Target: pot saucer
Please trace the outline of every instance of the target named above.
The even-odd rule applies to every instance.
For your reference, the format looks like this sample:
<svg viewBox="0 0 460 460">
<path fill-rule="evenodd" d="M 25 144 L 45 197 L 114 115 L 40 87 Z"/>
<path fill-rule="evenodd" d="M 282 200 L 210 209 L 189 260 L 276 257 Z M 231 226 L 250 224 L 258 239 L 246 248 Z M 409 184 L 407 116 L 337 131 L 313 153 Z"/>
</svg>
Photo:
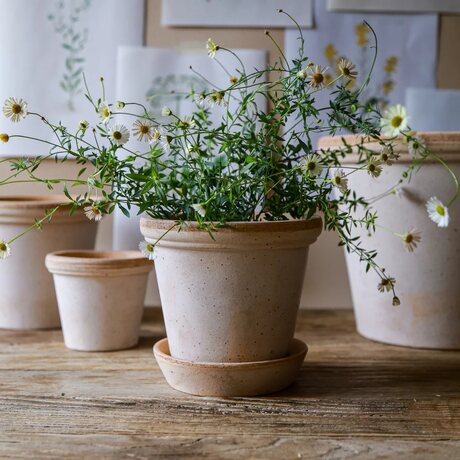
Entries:
<svg viewBox="0 0 460 460">
<path fill-rule="evenodd" d="M 157 341 L 153 349 L 155 357 L 166 380 L 171 387 L 182 392 L 200 396 L 218 396 L 222 397 L 253 396 L 267 394 L 282 390 L 293 383 L 297 376 L 308 350 L 307 344 L 297 339 L 293 340 L 287 357 L 273 360 L 235 363 L 211 363 L 195 362 L 173 358 L 170 354 L 167 338 Z"/>
</svg>

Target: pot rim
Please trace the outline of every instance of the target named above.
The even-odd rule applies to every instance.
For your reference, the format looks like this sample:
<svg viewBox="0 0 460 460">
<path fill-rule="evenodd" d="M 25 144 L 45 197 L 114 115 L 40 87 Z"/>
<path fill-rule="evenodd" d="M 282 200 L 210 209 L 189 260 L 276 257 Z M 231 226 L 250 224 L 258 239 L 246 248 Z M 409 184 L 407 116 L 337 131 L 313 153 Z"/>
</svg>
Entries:
<svg viewBox="0 0 460 460">
<path fill-rule="evenodd" d="M 460 131 L 451 132 L 445 131 L 439 131 L 427 132 L 421 131 L 416 133 L 416 136 L 421 138 L 426 144 L 429 149 L 433 150 L 437 153 L 442 153 L 443 159 L 448 162 L 456 162 L 460 161 Z M 329 149 L 340 148 L 344 146 L 342 138 L 352 147 L 361 144 L 372 150 L 373 146 L 376 150 L 380 149 L 380 145 L 377 140 L 373 139 L 368 136 L 353 134 L 343 134 L 345 135 L 327 136 L 319 138 L 318 149 Z M 405 163 L 410 162 L 414 159 L 409 152 L 407 144 L 403 142 L 403 137 L 401 136 L 394 139 L 394 150 L 402 156 L 397 162 Z M 358 156 L 355 150 L 347 155 L 342 161 L 345 163 L 356 163 Z M 434 158 L 427 157 L 427 162 L 437 162 Z"/>
<path fill-rule="evenodd" d="M 235 221 L 226 223 L 225 226 L 217 228 L 216 233 L 251 232 L 251 233 L 260 232 L 268 232 L 301 231 L 318 228 L 322 228 L 322 218 L 318 214 L 308 219 L 295 219 L 280 221 Z M 178 221 L 174 220 L 160 219 L 156 219 L 146 216 L 142 216 L 140 226 L 144 228 L 151 228 L 163 230 L 167 230 L 173 227 Z M 181 229 L 181 232 L 203 232 L 208 233 L 207 229 L 198 228 L 198 221 L 186 221 L 184 228 Z"/>
<path fill-rule="evenodd" d="M 45 263 L 48 270 L 54 274 L 65 274 L 79 276 L 111 276 L 109 275 L 118 276 L 124 274 L 131 274 L 148 273 L 153 267 L 153 262 L 148 259 L 139 251 L 107 251 L 85 250 L 64 250 L 51 253 L 46 256 Z"/>
<path fill-rule="evenodd" d="M 57 194 L 43 195 L 33 195 L 29 194 L 25 195 L 16 194 L 14 195 L 6 195 L 0 196 L 0 209 L 47 209 L 47 208 L 60 206 L 65 207 L 70 207 L 71 204 L 66 196 Z"/>
</svg>

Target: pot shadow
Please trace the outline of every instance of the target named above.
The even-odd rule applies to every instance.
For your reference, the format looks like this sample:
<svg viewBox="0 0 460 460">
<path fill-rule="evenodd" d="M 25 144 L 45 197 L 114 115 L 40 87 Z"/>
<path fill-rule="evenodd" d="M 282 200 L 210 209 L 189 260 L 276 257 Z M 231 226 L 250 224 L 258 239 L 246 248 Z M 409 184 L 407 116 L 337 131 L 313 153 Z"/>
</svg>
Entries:
<svg viewBox="0 0 460 460">
<path fill-rule="evenodd" d="M 414 363 L 402 362 L 363 363 L 337 364 L 305 363 L 302 367 L 297 380 L 292 386 L 276 394 L 276 396 L 295 398 L 312 398 L 332 396 L 349 397 L 356 398 L 364 395 L 367 397 L 387 395 L 402 397 L 416 398 L 457 395 L 460 387 L 460 369 L 459 360 L 439 361 Z"/>
<path fill-rule="evenodd" d="M 142 350 L 148 349 L 152 350 L 155 343 L 165 337 L 165 333 L 163 334 L 156 331 L 154 332 L 149 330 L 141 329 L 140 334 L 139 340 L 138 344 L 136 348 Z"/>
</svg>

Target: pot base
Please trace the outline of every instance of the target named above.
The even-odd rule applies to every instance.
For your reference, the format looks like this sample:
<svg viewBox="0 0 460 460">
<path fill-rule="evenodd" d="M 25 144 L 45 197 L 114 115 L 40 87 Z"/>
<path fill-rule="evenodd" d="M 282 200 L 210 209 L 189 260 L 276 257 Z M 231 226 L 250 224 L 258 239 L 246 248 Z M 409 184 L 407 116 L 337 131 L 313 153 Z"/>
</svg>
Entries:
<svg viewBox="0 0 460 460">
<path fill-rule="evenodd" d="M 168 340 L 164 338 L 155 344 L 153 350 L 157 362 L 168 384 L 173 388 L 182 392 L 199 396 L 235 397 L 242 396 L 254 396 L 272 393 L 282 390 L 292 384 L 296 378 L 308 350 L 307 344 L 297 339 L 293 340 L 287 357 L 279 359 L 253 362 L 229 363 L 207 363 L 195 362 L 173 358 L 170 354 Z"/>
</svg>

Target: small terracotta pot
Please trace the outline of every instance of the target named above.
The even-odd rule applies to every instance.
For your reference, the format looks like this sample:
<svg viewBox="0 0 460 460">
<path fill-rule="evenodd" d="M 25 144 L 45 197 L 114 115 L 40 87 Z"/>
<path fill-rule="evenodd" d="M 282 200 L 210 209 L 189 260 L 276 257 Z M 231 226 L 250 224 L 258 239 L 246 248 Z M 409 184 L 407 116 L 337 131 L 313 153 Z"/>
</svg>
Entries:
<svg viewBox="0 0 460 460">
<path fill-rule="evenodd" d="M 49 254 L 46 258 L 46 267 L 53 274 L 65 344 L 68 348 L 81 351 L 105 351 L 129 348 L 137 345 L 142 316 L 148 275 L 154 264 L 143 257 L 141 253 L 128 251 L 112 252 L 80 251 L 62 251 Z"/>
<path fill-rule="evenodd" d="M 32 230 L 13 244 L 11 257 L 0 262 L 0 278 L 4 287 L 0 299 L 0 328 L 17 329 L 39 329 L 56 328 L 60 326 L 59 316 L 52 278 L 45 268 L 44 261 L 47 253 L 68 248 L 79 249 L 93 249 L 98 225 L 88 220 L 82 211 L 75 212 L 71 217 L 69 205 L 65 205 L 55 213 L 51 221 L 44 223 L 42 230 Z M 0 238 L 8 240 L 18 235 L 34 224 L 35 220 L 44 217 L 47 209 L 52 209 L 69 201 L 63 196 L 48 195 L 50 196 L 0 196 Z"/>
<path fill-rule="evenodd" d="M 413 253 L 406 252 L 401 242 L 391 233 L 378 228 L 374 236 L 370 238 L 362 231 L 363 246 L 378 251 L 377 262 L 387 270 L 388 275 L 396 278 L 397 293 L 401 300 L 401 307 L 391 306 L 391 296 L 377 292 L 378 277 L 372 272 L 365 274 L 365 266 L 354 254 L 346 254 L 347 264 L 358 331 L 362 335 L 373 340 L 404 346 L 444 349 L 460 349 L 460 286 L 458 272 L 460 264 L 460 200 L 456 201 L 450 210 L 451 222 L 447 228 L 439 228 L 428 218 L 425 202 L 433 195 L 445 202 L 451 197 L 455 189 L 450 176 L 444 167 L 431 158 L 420 170 L 414 173 L 410 182 L 403 185 L 400 196 L 393 195 L 378 201 L 373 205 L 379 216 L 377 223 L 402 235 L 413 227 L 422 232 L 422 240 Z M 378 196 L 397 184 L 412 158 L 404 143 L 395 144 L 395 151 L 400 154 L 400 159 L 391 166 L 384 166 L 380 177 L 374 180 L 365 172 L 358 172 L 349 176 L 349 187 L 367 198 Z M 431 151 L 439 155 L 459 177 L 460 175 L 460 133 L 418 133 Z M 321 138 L 319 146 L 324 149 L 343 146 L 341 137 Z M 345 136 L 347 143 L 352 146 L 362 139 L 355 136 Z M 352 153 L 347 156 L 346 162 L 356 165 L 357 155 Z M 368 142 L 365 147 L 378 151 L 378 144 Z"/>
<path fill-rule="evenodd" d="M 156 249 L 157 257 L 155 264 L 171 357 L 194 362 L 220 363 L 265 361 L 286 357 L 292 343 L 307 259 L 309 245 L 316 240 L 321 231 L 322 223 L 318 216 L 308 220 L 296 220 L 277 222 L 236 222 L 217 230 L 211 238 L 207 231 L 198 229 L 196 223 L 190 223 L 180 230 L 174 229 L 165 234 L 174 225 L 174 221 L 164 221 L 145 218 L 141 219 L 141 231 L 147 241 L 153 243 L 163 236 Z"/>
</svg>

